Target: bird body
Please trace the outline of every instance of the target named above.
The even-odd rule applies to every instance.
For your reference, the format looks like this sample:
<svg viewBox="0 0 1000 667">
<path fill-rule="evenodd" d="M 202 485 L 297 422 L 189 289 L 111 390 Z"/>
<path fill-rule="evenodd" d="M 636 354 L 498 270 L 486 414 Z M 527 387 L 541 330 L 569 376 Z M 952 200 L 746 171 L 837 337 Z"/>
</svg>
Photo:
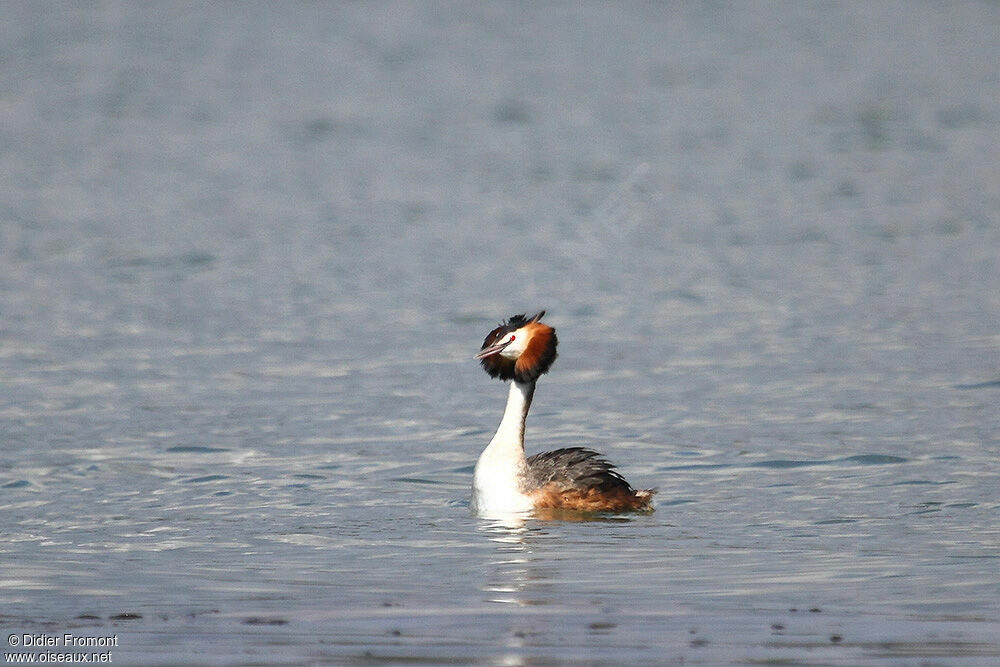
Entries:
<svg viewBox="0 0 1000 667">
<path fill-rule="evenodd" d="M 511 382 L 506 406 L 497 432 L 478 460 L 473 477 L 472 510 L 485 515 L 548 509 L 596 512 L 607 511 L 650 510 L 653 490 L 634 490 L 608 461 L 596 452 L 580 447 L 565 448 L 526 457 L 524 450 L 524 427 L 538 378 L 548 371 L 556 356 L 557 338 L 553 328 L 541 323 L 542 311 L 529 320 L 518 314 L 489 333 L 476 357 L 490 376 Z"/>
</svg>

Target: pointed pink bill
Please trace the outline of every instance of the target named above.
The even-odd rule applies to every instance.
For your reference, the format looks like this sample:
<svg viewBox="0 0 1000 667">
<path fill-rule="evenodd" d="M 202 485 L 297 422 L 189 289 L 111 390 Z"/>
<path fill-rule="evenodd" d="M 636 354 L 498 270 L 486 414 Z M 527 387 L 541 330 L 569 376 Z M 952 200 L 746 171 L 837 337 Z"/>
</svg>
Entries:
<svg viewBox="0 0 1000 667">
<path fill-rule="evenodd" d="M 500 352 L 509 344 L 510 340 L 505 340 L 504 342 L 495 344 L 483 349 L 474 356 L 474 359 L 479 360 Z"/>
</svg>

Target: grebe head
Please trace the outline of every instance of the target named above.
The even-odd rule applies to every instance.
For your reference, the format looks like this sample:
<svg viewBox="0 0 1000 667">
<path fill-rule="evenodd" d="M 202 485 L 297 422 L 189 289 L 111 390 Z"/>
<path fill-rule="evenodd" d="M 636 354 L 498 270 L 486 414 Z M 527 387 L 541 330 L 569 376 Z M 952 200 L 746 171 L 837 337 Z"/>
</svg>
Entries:
<svg viewBox="0 0 1000 667">
<path fill-rule="evenodd" d="M 523 314 L 513 316 L 487 335 L 480 351 L 475 358 L 480 360 L 483 367 L 491 377 L 507 380 L 513 379 L 519 382 L 531 382 L 547 371 L 557 356 L 556 348 L 558 343 L 555 330 L 539 321 L 546 312 L 541 311 L 528 320 Z"/>
</svg>

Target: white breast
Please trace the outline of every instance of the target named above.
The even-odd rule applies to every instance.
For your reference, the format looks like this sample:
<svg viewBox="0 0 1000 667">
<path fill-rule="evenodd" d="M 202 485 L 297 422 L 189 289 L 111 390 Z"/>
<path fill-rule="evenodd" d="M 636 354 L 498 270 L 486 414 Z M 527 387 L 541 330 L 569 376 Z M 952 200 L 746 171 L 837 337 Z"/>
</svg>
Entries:
<svg viewBox="0 0 1000 667">
<path fill-rule="evenodd" d="M 534 389 L 534 383 L 522 383 L 515 381 L 510 384 L 505 410 L 496 434 L 480 456 L 475 468 L 471 505 L 473 511 L 480 515 L 492 515 L 522 512 L 532 509 L 532 503 L 521 487 L 521 480 L 526 469 L 523 441 L 524 424 Z"/>
<path fill-rule="evenodd" d="M 523 470 L 523 452 L 519 461 L 516 456 L 510 456 L 509 449 L 494 448 L 488 447 L 480 457 L 475 467 L 471 505 L 473 511 L 482 516 L 520 512 L 531 510 L 533 506 L 530 498 L 521 491 L 519 478 Z"/>
</svg>

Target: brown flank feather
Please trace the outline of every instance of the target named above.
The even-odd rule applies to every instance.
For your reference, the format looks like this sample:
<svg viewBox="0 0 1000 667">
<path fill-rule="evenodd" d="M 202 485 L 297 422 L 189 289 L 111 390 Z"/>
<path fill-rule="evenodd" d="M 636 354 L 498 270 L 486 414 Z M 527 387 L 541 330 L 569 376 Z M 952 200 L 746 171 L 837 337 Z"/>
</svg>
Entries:
<svg viewBox="0 0 1000 667">
<path fill-rule="evenodd" d="M 568 488 L 552 482 L 529 493 L 535 509 L 561 509 L 586 512 L 614 512 L 651 510 L 652 491 L 635 491 L 623 488 L 608 490 L 592 487 L 583 489 L 577 488 Z"/>
</svg>

